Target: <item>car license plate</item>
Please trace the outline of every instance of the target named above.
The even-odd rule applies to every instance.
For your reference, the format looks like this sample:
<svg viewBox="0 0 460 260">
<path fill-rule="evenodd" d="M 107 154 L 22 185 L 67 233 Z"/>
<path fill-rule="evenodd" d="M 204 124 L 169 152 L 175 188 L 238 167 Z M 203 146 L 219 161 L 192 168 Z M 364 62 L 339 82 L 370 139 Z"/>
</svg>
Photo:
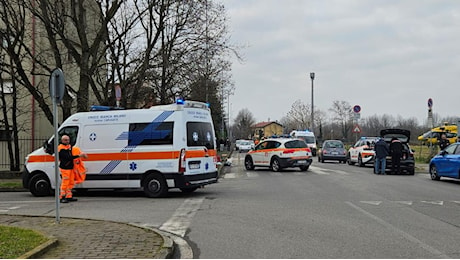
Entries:
<svg viewBox="0 0 460 260">
<path fill-rule="evenodd" d="M 306 164 L 306 160 L 300 160 L 296 162 L 299 164 Z"/>
<path fill-rule="evenodd" d="M 333 152 L 330 154 L 335 155 L 339 154 L 337 153 L 339 152 Z"/>
<path fill-rule="evenodd" d="M 200 169 L 200 164 L 196 163 L 192 164 L 189 164 L 189 168 L 192 169 Z"/>
</svg>

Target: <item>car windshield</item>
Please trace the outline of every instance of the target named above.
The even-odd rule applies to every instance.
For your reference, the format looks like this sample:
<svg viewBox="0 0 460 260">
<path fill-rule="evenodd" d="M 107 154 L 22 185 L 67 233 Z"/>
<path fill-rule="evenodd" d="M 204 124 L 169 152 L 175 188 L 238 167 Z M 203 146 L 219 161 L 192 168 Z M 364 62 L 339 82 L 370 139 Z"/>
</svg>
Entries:
<svg viewBox="0 0 460 260">
<path fill-rule="evenodd" d="M 247 141 L 245 142 L 241 142 L 241 145 L 247 145 L 245 146 L 251 145 L 251 142 Z"/>
<path fill-rule="evenodd" d="M 289 141 L 285 143 L 285 147 L 288 148 L 306 148 L 308 147 L 306 143 L 304 141 L 300 140 L 291 140 L 293 141 Z"/>
<path fill-rule="evenodd" d="M 327 142 L 325 146 L 325 148 L 344 148 L 344 146 L 342 142 L 338 142 L 339 141 L 335 142 Z"/>
</svg>

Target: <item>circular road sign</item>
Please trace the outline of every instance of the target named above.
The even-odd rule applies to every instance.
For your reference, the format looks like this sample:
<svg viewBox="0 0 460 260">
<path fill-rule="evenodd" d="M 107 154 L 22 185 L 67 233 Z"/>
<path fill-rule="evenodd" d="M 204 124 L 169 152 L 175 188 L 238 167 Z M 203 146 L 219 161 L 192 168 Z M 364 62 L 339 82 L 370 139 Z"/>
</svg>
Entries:
<svg viewBox="0 0 460 260">
<path fill-rule="evenodd" d="M 116 85 L 115 88 L 116 100 L 119 101 L 121 100 L 121 94 L 122 96 L 121 92 L 121 88 L 120 85 Z"/>
<path fill-rule="evenodd" d="M 432 98 L 429 98 L 428 101 L 428 108 L 432 108 L 433 104 L 433 102 Z"/>
<path fill-rule="evenodd" d="M 353 112 L 356 113 L 360 113 L 361 109 L 362 108 L 358 105 L 355 105 L 353 108 Z"/>
</svg>

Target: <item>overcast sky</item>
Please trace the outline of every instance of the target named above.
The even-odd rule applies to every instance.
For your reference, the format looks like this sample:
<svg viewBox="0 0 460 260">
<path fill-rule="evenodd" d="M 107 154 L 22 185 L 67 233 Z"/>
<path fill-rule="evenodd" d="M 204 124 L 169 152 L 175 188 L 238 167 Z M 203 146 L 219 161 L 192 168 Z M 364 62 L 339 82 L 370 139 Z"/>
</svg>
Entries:
<svg viewBox="0 0 460 260">
<path fill-rule="evenodd" d="M 427 98 L 433 98 L 433 111 L 441 117 L 460 116 L 460 0 L 407 0 L 403 1 L 379 0 L 223 0 L 229 19 L 231 42 L 247 45 L 241 52 L 245 58 L 244 62 L 233 61 L 233 78 L 235 85 L 235 94 L 230 97 L 230 116 L 232 121 L 241 109 L 248 108 L 253 114 L 257 121 L 279 120 L 286 115 L 295 101 L 299 99 L 311 106 L 311 85 L 310 72 L 315 72 L 314 89 L 314 108 L 328 112 L 334 100 L 347 101 L 352 106 L 361 105 L 361 118 L 376 115 L 388 115 L 417 118 L 420 125 L 427 121 Z"/>
</svg>

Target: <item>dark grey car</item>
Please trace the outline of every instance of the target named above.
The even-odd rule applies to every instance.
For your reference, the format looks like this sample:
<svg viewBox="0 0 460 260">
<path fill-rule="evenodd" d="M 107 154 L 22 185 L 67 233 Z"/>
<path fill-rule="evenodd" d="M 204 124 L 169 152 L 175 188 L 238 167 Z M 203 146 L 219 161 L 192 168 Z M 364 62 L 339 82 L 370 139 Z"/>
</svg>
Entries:
<svg viewBox="0 0 460 260">
<path fill-rule="evenodd" d="M 322 145 L 318 153 L 318 162 L 320 162 L 325 163 L 323 162 L 327 160 L 330 161 L 338 161 L 344 163 L 347 161 L 347 151 L 342 141 L 338 140 L 325 140 Z"/>
</svg>

